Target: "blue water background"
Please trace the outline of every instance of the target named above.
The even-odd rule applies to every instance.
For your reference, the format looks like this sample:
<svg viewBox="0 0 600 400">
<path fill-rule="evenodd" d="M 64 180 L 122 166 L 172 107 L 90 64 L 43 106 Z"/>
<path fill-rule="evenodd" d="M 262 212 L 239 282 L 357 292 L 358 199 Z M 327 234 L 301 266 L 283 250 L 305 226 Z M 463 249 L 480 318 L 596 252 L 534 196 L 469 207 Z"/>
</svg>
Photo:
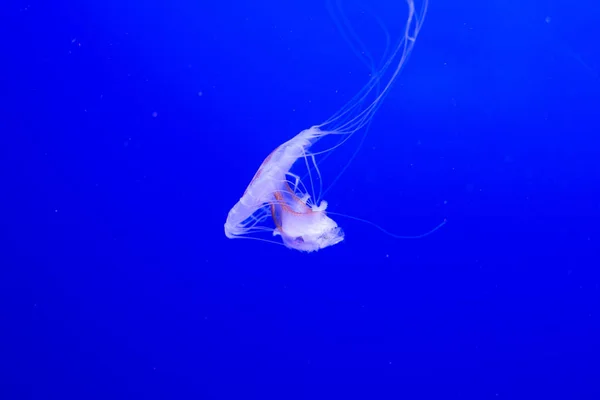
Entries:
<svg viewBox="0 0 600 400">
<path fill-rule="evenodd" d="M 396 240 L 364 223 L 335 217 L 346 233 L 345 242 L 311 255 L 264 243 L 224 238 L 224 220 L 264 158 L 279 144 L 337 111 L 367 81 L 369 71 L 338 32 L 324 1 L 94 1 L 53 4 L 32 0 L 4 5 L 2 91 L 3 260 L 2 298 L 9 301 L 4 321 L 2 399 L 476 399 L 521 398 L 600 399 L 600 272 L 600 47 L 600 7 L 596 2 L 433 0 L 411 57 L 376 116 L 361 152 L 327 196 L 331 210 L 370 220 L 397 234 L 419 234 L 448 219 L 443 229 L 422 240 Z M 354 2 L 347 2 L 348 18 L 376 59 L 384 53 L 385 34 Z M 369 2 L 394 39 L 400 34 L 406 11 L 401 1 Z M 327 186 L 353 151 L 352 145 L 337 152 L 321 169 Z"/>
</svg>

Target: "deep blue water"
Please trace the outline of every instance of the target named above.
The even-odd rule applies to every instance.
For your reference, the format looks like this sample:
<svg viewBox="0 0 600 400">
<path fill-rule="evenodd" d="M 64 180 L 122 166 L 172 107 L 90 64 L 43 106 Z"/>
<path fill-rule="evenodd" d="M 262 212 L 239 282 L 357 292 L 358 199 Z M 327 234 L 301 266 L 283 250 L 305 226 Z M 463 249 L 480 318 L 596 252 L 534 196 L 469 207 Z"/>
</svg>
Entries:
<svg viewBox="0 0 600 400">
<path fill-rule="evenodd" d="M 284 140 L 332 115 L 366 83 L 369 71 L 337 30 L 324 1 L 95 1 L 49 4 L 33 0 L 2 4 L 1 144 L 2 178 L 2 298 L 8 305 L 3 313 L 0 399 L 600 399 L 600 48 L 600 7 L 597 2 L 432 0 L 412 55 L 376 115 L 359 155 L 326 196 L 332 211 L 365 218 L 397 234 L 419 234 L 448 219 L 444 228 L 421 240 L 396 240 L 361 222 L 335 217 L 347 234 L 344 242 L 311 255 L 252 240 L 228 240 L 223 233 L 224 220 L 265 157 Z M 379 0 L 368 3 L 373 12 L 365 14 L 357 1 L 343 2 L 349 21 L 375 59 L 384 55 L 385 35 L 373 16 L 380 18 L 394 41 L 401 32 L 406 10 L 402 1 Z M 354 141 L 321 166 L 326 186 L 354 150 Z"/>
</svg>

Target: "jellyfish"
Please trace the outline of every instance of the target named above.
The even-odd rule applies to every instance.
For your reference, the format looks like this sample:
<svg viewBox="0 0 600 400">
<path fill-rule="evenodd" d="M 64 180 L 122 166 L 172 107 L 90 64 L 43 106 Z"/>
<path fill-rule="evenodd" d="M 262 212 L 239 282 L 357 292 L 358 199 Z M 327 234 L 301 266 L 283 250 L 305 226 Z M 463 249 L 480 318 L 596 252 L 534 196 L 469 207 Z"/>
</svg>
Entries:
<svg viewBox="0 0 600 400">
<path fill-rule="evenodd" d="M 275 241 L 256 235 L 265 232 L 281 238 L 281 242 L 274 242 L 302 252 L 312 252 L 332 246 L 344 240 L 344 231 L 330 216 L 343 214 L 328 212 L 328 203 L 324 199 L 323 182 L 316 157 L 321 156 L 326 157 L 359 131 L 363 130 L 363 137 L 350 159 L 335 178 L 334 182 L 341 176 L 359 150 L 373 117 L 405 63 L 412 50 L 426 14 L 428 0 L 423 0 L 422 6 L 418 11 L 413 0 L 403 0 L 407 6 L 407 18 L 404 23 L 402 36 L 391 50 L 380 67 L 376 69 L 371 59 L 366 56 L 372 72 L 369 81 L 348 103 L 324 122 L 302 131 L 273 150 L 263 161 L 240 199 L 229 211 L 224 227 L 226 238 L 247 238 L 271 242 Z M 438 229 L 444 222 L 427 233 L 419 236 L 398 236 L 390 233 L 373 223 L 353 216 L 348 217 L 371 224 L 393 237 L 404 238 L 422 237 Z M 333 145 L 315 151 L 313 146 L 325 138 L 337 138 Z M 305 176 L 294 173 L 292 167 L 302 162 L 306 168 Z M 342 13 L 336 24 L 348 24 Z M 356 37 L 351 29 L 346 31 L 350 36 Z M 318 183 L 318 193 L 315 189 L 315 179 Z M 367 105 L 369 97 L 374 99 Z M 354 48 L 356 53 L 364 54 Z M 356 39 L 360 47 L 361 42 Z"/>
</svg>

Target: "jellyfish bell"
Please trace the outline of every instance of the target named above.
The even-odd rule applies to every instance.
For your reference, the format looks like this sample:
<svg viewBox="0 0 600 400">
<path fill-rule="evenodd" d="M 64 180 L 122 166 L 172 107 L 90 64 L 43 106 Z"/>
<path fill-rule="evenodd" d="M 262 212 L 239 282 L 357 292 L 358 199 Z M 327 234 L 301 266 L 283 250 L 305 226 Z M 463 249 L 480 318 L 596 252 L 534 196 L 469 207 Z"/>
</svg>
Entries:
<svg viewBox="0 0 600 400">
<path fill-rule="evenodd" d="M 408 15 L 403 28 L 403 34 L 389 56 L 378 70 L 371 62 L 371 77 L 365 86 L 343 107 L 326 121 L 301 132 L 275 149 L 262 163 L 242 196 L 229 212 L 224 227 L 227 238 L 245 238 L 273 242 L 299 251 L 312 252 L 337 244 L 344 240 L 344 232 L 328 214 L 327 203 L 322 198 L 327 191 L 323 189 L 323 182 L 316 157 L 323 155 L 321 161 L 346 142 L 358 131 L 363 130 L 362 138 L 349 160 L 333 180 L 331 187 L 345 171 L 356 155 L 362 144 L 374 115 L 409 56 L 421 27 L 427 8 L 427 0 L 423 0 L 421 10 L 416 12 L 414 0 L 403 0 L 408 5 Z M 406 238 L 410 237 L 393 235 L 371 222 L 355 217 L 347 216 L 352 219 L 368 223 L 393 237 Z M 281 237 L 282 243 L 256 235 L 264 232 Z M 324 139 L 337 139 L 334 144 L 324 146 L 320 149 L 312 149 L 317 142 L 331 143 Z M 303 177 L 293 172 L 292 168 L 303 165 L 306 169 Z M 438 229 L 445 221 L 426 234 L 413 237 L 422 237 Z M 344 26 L 348 31 L 355 37 L 349 26 Z M 328 213 L 337 216 L 346 216 L 340 213 Z M 364 53 L 352 47 L 356 54 Z M 319 190 L 315 191 L 315 179 Z M 383 81 L 387 71 L 388 77 Z"/>
</svg>

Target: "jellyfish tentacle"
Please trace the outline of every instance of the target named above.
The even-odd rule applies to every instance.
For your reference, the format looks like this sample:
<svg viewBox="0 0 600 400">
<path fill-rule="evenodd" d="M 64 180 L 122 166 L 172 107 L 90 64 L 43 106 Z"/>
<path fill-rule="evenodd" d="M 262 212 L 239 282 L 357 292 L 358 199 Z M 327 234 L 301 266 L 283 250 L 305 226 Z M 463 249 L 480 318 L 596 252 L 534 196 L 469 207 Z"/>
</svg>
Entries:
<svg viewBox="0 0 600 400">
<path fill-rule="evenodd" d="M 322 178 L 321 173 L 318 167 L 318 164 L 314 155 L 312 154 L 309 155 L 311 159 L 319 180 L 319 188 L 318 197 L 316 197 L 316 205 L 318 206 L 322 199 L 323 191 L 323 182 Z"/>
</svg>

